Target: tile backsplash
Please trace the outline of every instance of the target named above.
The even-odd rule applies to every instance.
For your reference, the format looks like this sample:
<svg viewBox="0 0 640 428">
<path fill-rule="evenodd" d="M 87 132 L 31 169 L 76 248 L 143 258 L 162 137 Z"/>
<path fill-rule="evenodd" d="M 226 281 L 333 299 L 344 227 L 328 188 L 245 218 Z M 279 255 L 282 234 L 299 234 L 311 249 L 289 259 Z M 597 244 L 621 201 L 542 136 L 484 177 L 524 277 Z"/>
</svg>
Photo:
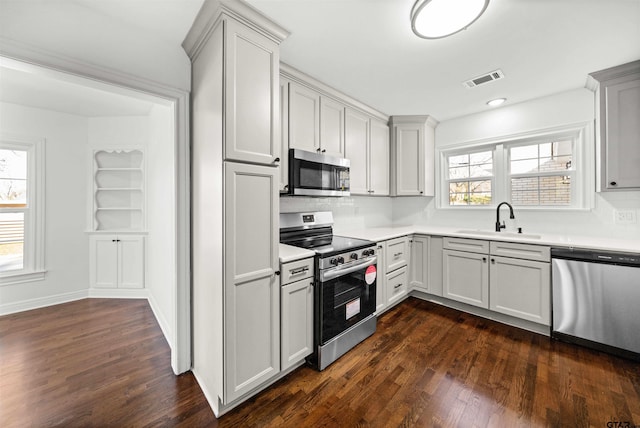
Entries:
<svg viewBox="0 0 640 428">
<path fill-rule="evenodd" d="M 280 196 L 280 212 L 332 211 L 334 218 L 334 231 L 338 233 L 342 231 L 355 230 L 373 227 L 384 227 L 393 224 L 392 209 L 392 199 L 388 197 L 369 197 L 365 196 L 337 197 L 333 198 L 329 197 L 323 198 Z"/>
</svg>

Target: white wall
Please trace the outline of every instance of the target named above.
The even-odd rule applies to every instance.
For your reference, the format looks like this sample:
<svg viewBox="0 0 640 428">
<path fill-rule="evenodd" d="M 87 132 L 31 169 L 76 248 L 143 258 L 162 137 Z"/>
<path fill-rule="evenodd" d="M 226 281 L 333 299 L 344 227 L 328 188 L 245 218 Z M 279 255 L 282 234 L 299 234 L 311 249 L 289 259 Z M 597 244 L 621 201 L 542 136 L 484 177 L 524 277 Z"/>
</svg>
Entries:
<svg viewBox="0 0 640 428">
<path fill-rule="evenodd" d="M 578 89 L 476 114 L 441 122 L 436 129 L 436 149 L 463 143 L 488 140 L 566 125 L 595 121 L 595 94 L 587 89 Z M 594 208 L 588 211 L 537 211 L 515 210 L 516 220 L 511 222 L 507 218 L 507 227 L 523 227 L 525 232 L 536 232 L 624 238 L 640 238 L 640 224 L 620 225 L 614 223 L 614 209 L 633 209 L 640 215 L 640 191 L 595 193 L 595 183 L 593 176 L 588 185 L 594 200 Z M 398 225 L 422 224 L 472 228 L 492 229 L 495 222 L 495 209 L 487 208 L 469 209 L 436 209 L 435 198 L 405 198 L 395 198 L 393 205 L 393 222 Z M 593 169 L 595 152 L 592 147 L 587 153 L 588 167 Z"/>
<path fill-rule="evenodd" d="M 393 221 L 392 210 L 392 198 L 386 197 L 362 197 L 358 196 L 335 198 L 328 197 L 324 198 L 298 197 L 280 196 L 280 212 L 327 211 L 332 211 L 334 218 L 334 232 L 348 231 L 374 227 L 382 227 L 390 225 Z"/>
<path fill-rule="evenodd" d="M 47 272 L 44 280 L 11 285 L 0 286 L 0 314 L 86 297 L 89 276 L 88 257 L 88 238 L 85 233 L 86 223 L 87 168 L 88 164 L 86 155 L 87 133 L 87 121 L 84 117 L 4 103 L 0 103 L 0 130 L 8 133 L 34 137 L 45 138 L 46 201 L 45 206 L 45 265 Z"/>
<path fill-rule="evenodd" d="M 146 146 L 150 136 L 149 120 L 148 116 L 115 116 L 111 117 L 96 117 L 88 119 L 88 142 L 90 146 L 97 148 L 110 148 L 138 146 Z"/>
<path fill-rule="evenodd" d="M 186 54 L 180 45 L 181 40 L 173 44 L 162 40 L 141 28 L 130 25 L 75 2 L 39 0 L 30 1 L 3 1 L 0 16 L 0 42 L 5 43 L 18 44 L 25 53 L 31 50 L 78 60 L 83 63 L 140 77 L 179 89 L 188 91 L 190 86 L 190 63 Z"/>
<path fill-rule="evenodd" d="M 176 304 L 176 250 L 175 167 L 173 114 L 170 108 L 155 104 L 148 118 L 149 140 L 147 147 L 147 224 L 148 234 L 146 244 L 146 284 L 149 294 L 149 301 L 169 344 L 173 350 L 175 342 Z"/>
</svg>

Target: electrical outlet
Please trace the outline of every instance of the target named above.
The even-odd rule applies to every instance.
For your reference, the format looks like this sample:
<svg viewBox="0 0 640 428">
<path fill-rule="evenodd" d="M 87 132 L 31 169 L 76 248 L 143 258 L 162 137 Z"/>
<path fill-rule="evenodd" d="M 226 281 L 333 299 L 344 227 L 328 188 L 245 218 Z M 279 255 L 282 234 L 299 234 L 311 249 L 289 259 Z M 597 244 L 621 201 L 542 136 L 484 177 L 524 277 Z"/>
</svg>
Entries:
<svg viewBox="0 0 640 428">
<path fill-rule="evenodd" d="M 636 210 L 615 210 L 614 214 L 615 218 L 615 224 L 636 224 Z"/>
</svg>

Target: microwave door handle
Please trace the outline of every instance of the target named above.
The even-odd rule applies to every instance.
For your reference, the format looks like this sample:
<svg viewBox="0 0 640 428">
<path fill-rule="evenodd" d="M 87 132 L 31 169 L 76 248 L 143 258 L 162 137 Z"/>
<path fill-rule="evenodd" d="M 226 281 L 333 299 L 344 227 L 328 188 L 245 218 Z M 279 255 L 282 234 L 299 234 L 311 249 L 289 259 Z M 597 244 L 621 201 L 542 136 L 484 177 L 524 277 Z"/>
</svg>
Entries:
<svg viewBox="0 0 640 428">
<path fill-rule="evenodd" d="M 373 257 L 362 262 L 360 262 L 355 265 L 350 265 L 344 268 L 336 268 L 328 269 L 322 272 L 320 276 L 320 281 L 325 282 L 333 279 L 338 277 L 346 275 L 372 265 L 377 262 L 377 257 Z"/>
</svg>

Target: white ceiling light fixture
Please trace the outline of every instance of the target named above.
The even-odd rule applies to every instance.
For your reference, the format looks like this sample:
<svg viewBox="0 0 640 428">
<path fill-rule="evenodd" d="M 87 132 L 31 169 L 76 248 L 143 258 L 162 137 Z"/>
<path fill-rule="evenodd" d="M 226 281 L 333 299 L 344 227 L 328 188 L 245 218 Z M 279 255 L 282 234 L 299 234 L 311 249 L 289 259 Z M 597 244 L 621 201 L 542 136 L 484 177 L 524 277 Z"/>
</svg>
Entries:
<svg viewBox="0 0 640 428">
<path fill-rule="evenodd" d="M 494 107 L 498 106 L 502 104 L 506 101 L 506 98 L 496 98 L 498 99 L 494 99 L 487 102 L 486 104 L 492 107 Z"/>
<path fill-rule="evenodd" d="M 436 39 L 449 36 L 465 29 L 479 18 L 486 9 L 490 0 L 417 0 L 411 11 L 411 26 L 414 33 L 421 38 L 430 39 Z"/>
</svg>

